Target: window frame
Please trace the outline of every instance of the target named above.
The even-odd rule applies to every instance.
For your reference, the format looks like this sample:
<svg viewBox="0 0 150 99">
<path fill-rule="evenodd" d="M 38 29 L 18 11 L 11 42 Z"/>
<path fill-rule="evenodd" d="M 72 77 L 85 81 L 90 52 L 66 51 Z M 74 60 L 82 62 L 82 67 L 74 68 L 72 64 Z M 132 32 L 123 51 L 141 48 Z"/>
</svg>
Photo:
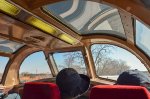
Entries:
<svg viewBox="0 0 150 99">
<path fill-rule="evenodd" d="M 138 49 L 139 50 L 149 59 L 150 59 L 150 57 L 143 49 L 138 46 L 136 42 L 137 38 L 136 39 L 137 34 L 136 25 L 136 19 L 138 21 L 146 27 L 150 29 L 150 26 L 145 24 L 145 23 L 140 20 L 141 19 L 134 18 L 133 21 L 133 23 L 134 27 L 133 25 L 134 29 L 133 29 L 135 34 L 134 39 L 135 45 Z"/>
<path fill-rule="evenodd" d="M 135 54 L 136 53 L 136 51 L 135 52 L 134 51 L 132 51 L 132 48 L 128 48 L 128 46 L 123 46 L 113 42 L 109 42 L 109 43 L 108 42 L 105 42 L 105 43 L 102 42 L 97 42 L 97 43 L 91 43 L 90 47 L 89 48 L 90 50 L 91 51 L 91 47 L 92 47 L 92 45 L 95 45 L 95 44 L 109 44 L 114 46 L 116 46 L 121 48 L 131 53 L 131 54 L 133 54 L 135 57 L 137 57 L 137 59 L 139 59 L 141 61 L 141 63 L 143 63 L 144 66 L 144 65 L 148 72 L 150 73 L 150 67 L 149 68 L 146 65 L 149 65 L 146 63 L 145 62 L 143 63 L 143 60 L 142 60 L 137 56 L 137 54 Z M 91 52 L 91 56 L 94 64 L 93 64 L 94 66 L 93 67 L 94 68 L 94 72 L 95 72 L 96 78 L 100 79 L 100 80 L 106 80 L 111 82 L 116 82 L 116 80 L 108 79 L 107 78 L 102 78 L 102 77 L 100 77 L 97 75 L 97 73 L 96 73 L 96 67 L 94 62 L 94 60 L 92 55 L 92 52 Z M 139 55 L 139 54 L 138 54 Z M 145 60 L 144 61 L 145 61 Z"/>
<path fill-rule="evenodd" d="M 91 74 L 90 73 L 88 64 L 85 57 L 85 53 L 83 49 L 83 47 L 76 47 L 73 49 L 68 49 L 70 48 L 66 49 L 68 48 L 61 50 L 53 51 L 49 52 L 49 56 L 50 54 L 52 58 L 52 61 L 50 58 L 50 61 L 54 63 L 55 64 L 53 64 L 56 69 L 55 74 L 56 72 L 56 76 L 57 75 L 59 71 L 58 68 L 58 67 L 54 58 L 53 54 L 57 53 L 61 53 L 70 52 L 80 51 L 83 57 L 84 63 L 85 63 L 85 67 L 87 72 L 87 76 L 92 77 L 90 76 Z"/>
<path fill-rule="evenodd" d="M 31 55 L 38 52 L 42 52 L 48 65 L 48 67 L 52 76 L 51 78 L 55 77 L 54 76 L 48 62 L 48 60 L 46 60 L 46 56 L 44 51 L 43 50 L 40 50 L 33 52 L 29 54 L 25 57 L 24 58 L 21 63 L 18 70 L 18 80 L 21 85 L 22 83 L 20 79 L 20 69 L 22 64 L 25 60 L 27 58 Z M 44 79 L 37 79 L 39 80 L 30 81 L 28 82 L 40 81 Z M 48 78 L 43 78 L 46 79 L 50 79 Z M 27 82 L 22 82 L 25 83 Z"/>
</svg>

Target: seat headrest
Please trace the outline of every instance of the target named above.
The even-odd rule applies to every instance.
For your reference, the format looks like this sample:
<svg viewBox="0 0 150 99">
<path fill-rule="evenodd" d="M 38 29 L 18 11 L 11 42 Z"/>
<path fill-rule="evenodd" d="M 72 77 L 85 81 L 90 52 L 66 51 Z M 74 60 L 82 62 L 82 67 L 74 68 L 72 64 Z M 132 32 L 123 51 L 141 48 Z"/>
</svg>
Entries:
<svg viewBox="0 0 150 99">
<path fill-rule="evenodd" d="M 56 84 L 44 82 L 28 82 L 30 83 L 25 83 L 23 91 L 23 94 L 22 99 L 60 99 L 60 93 L 59 89 Z"/>
<path fill-rule="evenodd" d="M 91 99 L 150 99 L 150 95 L 148 90 L 144 87 L 138 86 L 133 86 L 117 85 L 100 85 L 93 87 L 91 91 L 90 98 Z"/>
</svg>

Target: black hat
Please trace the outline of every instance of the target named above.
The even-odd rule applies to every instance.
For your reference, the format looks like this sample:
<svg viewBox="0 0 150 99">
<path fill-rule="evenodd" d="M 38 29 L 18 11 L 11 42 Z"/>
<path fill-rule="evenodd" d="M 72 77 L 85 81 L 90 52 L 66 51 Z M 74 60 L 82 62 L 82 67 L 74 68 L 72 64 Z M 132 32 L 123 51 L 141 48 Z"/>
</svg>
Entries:
<svg viewBox="0 0 150 99">
<path fill-rule="evenodd" d="M 149 79 L 148 75 L 144 74 L 142 71 L 136 70 L 128 70 L 126 71 L 125 71 L 119 75 L 118 79 L 117 80 L 116 84 L 125 85 L 132 85 L 141 86 L 145 86 L 145 87 L 149 89 L 148 87 L 150 86 L 146 86 L 145 85 L 145 84 L 149 84 L 150 85 L 150 77 Z"/>
<path fill-rule="evenodd" d="M 62 94 L 66 94 L 64 95 L 71 97 L 75 97 L 82 94 L 88 90 L 90 83 L 90 78 L 87 76 L 82 74 L 78 74 L 77 71 L 72 68 L 66 68 L 62 70 L 58 73 L 58 74 L 56 78 L 56 83 L 58 86 Z"/>
</svg>

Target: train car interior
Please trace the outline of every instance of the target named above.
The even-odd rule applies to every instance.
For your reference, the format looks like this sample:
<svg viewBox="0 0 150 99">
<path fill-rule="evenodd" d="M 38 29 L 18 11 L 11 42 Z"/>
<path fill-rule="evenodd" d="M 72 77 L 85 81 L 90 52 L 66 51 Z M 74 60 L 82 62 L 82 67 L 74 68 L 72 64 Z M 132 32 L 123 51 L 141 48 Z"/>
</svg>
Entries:
<svg viewBox="0 0 150 99">
<path fill-rule="evenodd" d="M 73 68 L 80 74 L 87 75 L 90 79 L 90 87 L 86 95 L 89 99 L 121 99 L 119 97 L 123 97 L 122 99 L 150 99 L 150 96 L 148 90 L 142 87 L 128 86 L 114 86 L 118 77 L 123 71 L 130 70 L 139 70 L 150 77 L 150 26 L 150 0 L 0 0 L 0 82 L 0 96 L 8 93 L 10 90 L 19 94 L 22 99 L 35 99 L 30 97 L 33 89 L 38 90 L 40 89 L 36 99 L 60 99 L 61 91 L 54 89 L 58 87 L 55 83 L 57 74 L 64 68 Z M 130 90 L 135 90 L 132 94 L 128 94 Z M 48 97 L 40 94 L 49 93 Z M 108 96 L 108 94 L 114 94 L 114 96 Z M 124 94 L 127 98 L 124 98 Z"/>
</svg>

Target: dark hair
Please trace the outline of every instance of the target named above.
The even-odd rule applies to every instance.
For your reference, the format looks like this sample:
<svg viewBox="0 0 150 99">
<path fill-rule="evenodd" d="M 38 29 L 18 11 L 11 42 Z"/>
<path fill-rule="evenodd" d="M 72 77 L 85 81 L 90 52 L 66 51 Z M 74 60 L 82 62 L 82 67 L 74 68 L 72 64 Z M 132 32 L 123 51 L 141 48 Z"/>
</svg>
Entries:
<svg viewBox="0 0 150 99">
<path fill-rule="evenodd" d="M 147 76 L 149 75 L 147 75 L 141 71 L 137 70 L 128 70 L 123 72 L 119 75 L 119 76 L 117 80 L 116 84 L 123 85 L 129 85 L 142 86 L 147 87 L 145 88 L 150 89 L 148 88 L 150 85 L 150 78 Z M 148 85 L 145 85 L 146 84 Z"/>
<path fill-rule="evenodd" d="M 56 83 L 58 86 L 62 94 L 63 95 L 67 97 L 75 97 L 82 94 L 86 91 L 88 90 L 90 82 L 90 80 L 88 76 L 82 74 L 78 74 L 78 72 L 72 68 L 66 68 L 62 70 L 58 73 L 58 74 L 56 78 Z"/>
</svg>

